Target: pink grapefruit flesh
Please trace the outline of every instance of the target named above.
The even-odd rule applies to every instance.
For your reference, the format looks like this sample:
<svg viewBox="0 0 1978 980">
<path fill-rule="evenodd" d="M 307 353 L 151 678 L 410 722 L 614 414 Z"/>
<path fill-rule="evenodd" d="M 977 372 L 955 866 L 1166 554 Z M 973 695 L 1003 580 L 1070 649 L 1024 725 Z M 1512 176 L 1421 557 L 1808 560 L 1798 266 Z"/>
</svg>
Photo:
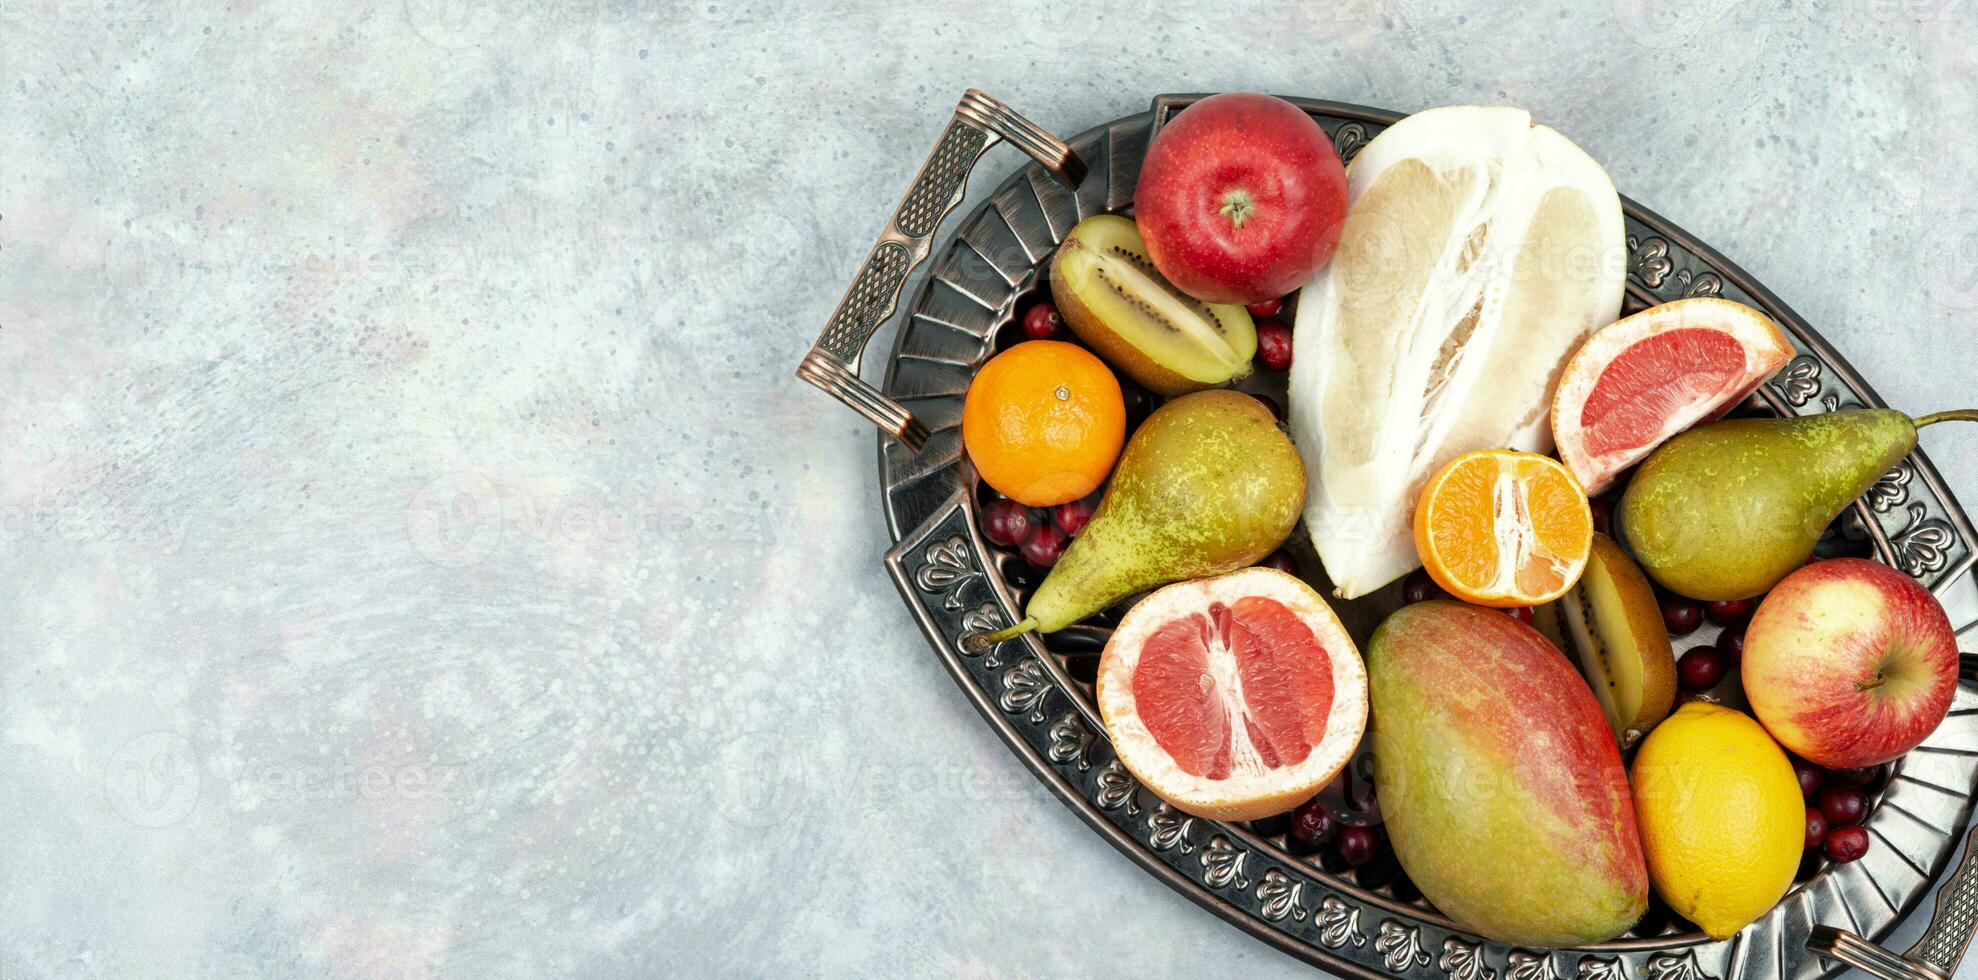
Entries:
<svg viewBox="0 0 1978 980">
<path fill-rule="evenodd" d="M 1131 684 L 1141 717 L 1157 743 L 1188 773 L 1217 780 L 1229 777 L 1244 743 L 1255 752 L 1253 763 L 1267 770 L 1303 762 L 1323 737 L 1333 698 L 1330 657 L 1311 629 L 1283 604 L 1265 597 L 1245 596 L 1228 605 L 1214 601 L 1206 612 L 1188 612 L 1167 621 L 1147 640 Z M 1233 683 L 1220 682 L 1216 660 L 1225 659 L 1234 669 Z"/>
<path fill-rule="evenodd" d="M 1180 810 L 1217 819 L 1253 819 L 1286 810 L 1310 797 L 1336 774 L 1357 745 L 1366 720 L 1366 677 L 1357 650 L 1323 600 L 1299 579 L 1271 569 L 1250 568 L 1212 579 L 1182 583 L 1157 591 L 1128 612 L 1105 649 L 1096 686 L 1101 713 L 1120 759 L 1140 781 Z"/>
<path fill-rule="evenodd" d="M 1591 494 L 1600 492 L 1618 475 L 1672 436 L 1697 423 L 1720 416 L 1791 359 L 1794 349 L 1779 328 L 1755 309 L 1727 300 L 1700 296 L 1647 309 L 1595 333 L 1568 362 L 1556 392 L 1551 421 L 1559 457 Z"/>
</svg>

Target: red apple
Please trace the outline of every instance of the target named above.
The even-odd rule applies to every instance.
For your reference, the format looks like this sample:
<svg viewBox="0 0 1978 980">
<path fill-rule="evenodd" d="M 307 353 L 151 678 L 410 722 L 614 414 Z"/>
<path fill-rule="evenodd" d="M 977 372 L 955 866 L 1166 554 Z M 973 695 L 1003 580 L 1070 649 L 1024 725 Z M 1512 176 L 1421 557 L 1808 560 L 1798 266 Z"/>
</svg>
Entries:
<svg viewBox="0 0 1978 980">
<path fill-rule="evenodd" d="M 1742 679 L 1753 712 L 1780 744 L 1803 758 L 1832 769 L 1871 766 L 1892 760 L 1921 743 L 1945 718 L 1956 686 L 1959 658 L 1955 637 L 1943 608 L 1926 588 L 1890 567 L 1863 559 L 1841 558 L 1812 563 L 1788 575 L 1764 599 L 1748 625 L 1744 640 Z"/>
<path fill-rule="evenodd" d="M 1347 183 L 1341 158 L 1320 126 L 1306 112 L 1281 99 L 1253 92 L 1214 95 L 1184 109 L 1158 131 L 1145 156 L 1136 190 L 1135 217 L 1150 256 L 1161 274 L 1189 295 L 1210 303 L 1249 304 L 1280 297 L 1302 287 L 1329 261 L 1339 241 L 1347 209 Z"/>
</svg>

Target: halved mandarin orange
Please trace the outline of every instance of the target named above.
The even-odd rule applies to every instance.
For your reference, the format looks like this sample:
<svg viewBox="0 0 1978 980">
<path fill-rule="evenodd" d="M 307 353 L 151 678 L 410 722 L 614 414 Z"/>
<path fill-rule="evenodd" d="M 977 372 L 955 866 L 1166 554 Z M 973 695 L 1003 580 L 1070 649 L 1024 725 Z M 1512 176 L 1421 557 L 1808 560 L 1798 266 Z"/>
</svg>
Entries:
<svg viewBox="0 0 1978 980">
<path fill-rule="evenodd" d="M 1588 500 L 1579 483 L 1561 463 L 1546 456 L 1508 450 L 1484 450 L 1459 456 L 1431 477 L 1420 496 L 1414 519 L 1414 543 L 1428 573 L 1444 589 L 1464 601 L 1492 607 L 1532 606 L 1559 598 L 1580 578 L 1590 554 L 1592 523 Z"/>
</svg>

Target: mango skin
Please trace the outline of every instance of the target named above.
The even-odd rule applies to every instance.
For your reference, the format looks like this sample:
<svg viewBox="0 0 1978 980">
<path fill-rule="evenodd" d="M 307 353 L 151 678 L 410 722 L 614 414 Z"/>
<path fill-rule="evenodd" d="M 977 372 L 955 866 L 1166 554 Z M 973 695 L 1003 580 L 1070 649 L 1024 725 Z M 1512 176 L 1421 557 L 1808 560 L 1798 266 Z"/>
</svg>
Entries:
<svg viewBox="0 0 1978 980">
<path fill-rule="evenodd" d="M 1389 836 L 1400 863 L 1427 898 L 1460 926 L 1493 940 L 1518 946 L 1571 947 L 1613 938 L 1634 924 L 1646 910 L 1649 882 L 1626 774 L 1612 732 L 1591 690 L 1559 651 L 1533 629 L 1500 612 L 1447 600 L 1404 606 L 1377 629 L 1367 649 L 1376 784 Z"/>
</svg>

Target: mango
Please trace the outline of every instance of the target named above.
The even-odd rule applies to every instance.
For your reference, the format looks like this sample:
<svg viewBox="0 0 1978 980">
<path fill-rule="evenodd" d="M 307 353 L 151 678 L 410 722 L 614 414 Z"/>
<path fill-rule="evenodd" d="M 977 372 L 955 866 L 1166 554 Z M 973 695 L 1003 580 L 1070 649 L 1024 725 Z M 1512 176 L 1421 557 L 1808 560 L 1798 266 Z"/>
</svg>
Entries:
<svg viewBox="0 0 1978 980">
<path fill-rule="evenodd" d="M 1426 897 L 1456 924 L 1511 946 L 1568 947 L 1610 939 L 1633 925 L 1646 909 L 1649 881 L 1627 778 L 1612 731 L 1594 694 L 1561 652 L 1536 631 L 1501 612 L 1446 600 L 1407 605 L 1376 629 L 1367 650 L 1376 788 L 1393 848 L 1404 869 Z"/>
</svg>

